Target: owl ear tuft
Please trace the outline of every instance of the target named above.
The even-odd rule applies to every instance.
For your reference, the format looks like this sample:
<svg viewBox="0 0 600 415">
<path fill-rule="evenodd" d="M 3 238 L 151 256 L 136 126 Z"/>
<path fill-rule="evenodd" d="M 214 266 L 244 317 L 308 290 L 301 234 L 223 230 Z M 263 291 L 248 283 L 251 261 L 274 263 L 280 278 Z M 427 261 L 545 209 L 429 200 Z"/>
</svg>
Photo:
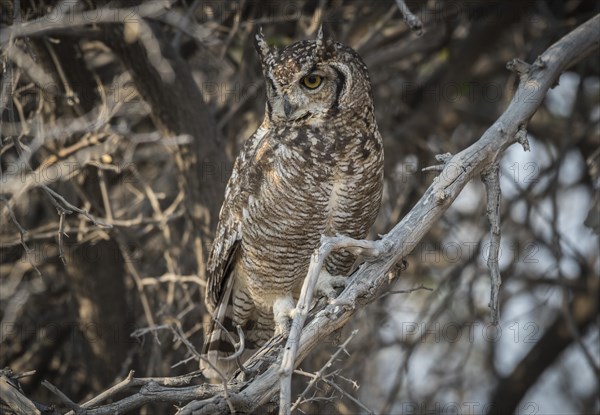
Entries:
<svg viewBox="0 0 600 415">
<path fill-rule="evenodd" d="M 324 29 L 323 24 L 321 24 L 317 32 L 315 52 L 315 58 L 323 58 L 326 54 L 327 51 L 331 45 L 331 41 L 328 31 Z"/>
<path fill-rule="evenodd" d="M 321 47 L 323 46 L 324 36 L 323 29 L 323 25 L 321 24 L 318 29 L 317 33 L 316 44 L 317 42 L 317 47 Z"/>
<path fill-rule="evenodd" d="M 277 52 L 275 49 L 270 47 L 266 41 L 261 26 L 258 26 L 254 33 L 254 45 L 256 50 L 259 55 L 261 62 L 264 67 L 272 62 Z"/>
</svg>

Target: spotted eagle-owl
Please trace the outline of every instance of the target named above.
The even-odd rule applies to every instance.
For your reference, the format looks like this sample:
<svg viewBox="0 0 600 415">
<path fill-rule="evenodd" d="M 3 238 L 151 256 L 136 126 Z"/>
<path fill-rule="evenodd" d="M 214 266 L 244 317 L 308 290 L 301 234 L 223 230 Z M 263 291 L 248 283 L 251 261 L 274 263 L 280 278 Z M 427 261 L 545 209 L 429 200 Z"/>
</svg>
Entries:
<svg viewBox="0 0 600 415">
<path fill-rule="evenodd" d="M 245 144 L 235 163 L 226 191 L 215 238 L 209 258 L 206 302 L 219 324 L 214 324 L 206 339 L 203 353 L 209 362 L 201 362 L 205 375 L 216 377 L 215 367 L 224 375 L 230 375 L 235 363 L 221 358 L 235 351 L 223 328 L 235 334 L 237 324 L 243 328 L 246 348 L 260 347 L 274 334 L 287 334 L 290 315 L 308 269 L 311 254 L 319 245 L 321 235 L 346 235 L 356 238 L 364 238 L 375 219 L 380 206 L 383 183 L 383 148 L 374 113 L 370 82 L 366 65 L 353 49 L 325 38 L 320 29 L 316 39 L 300 41 L 280 50 L 268 46 L 261 32 L 255 34 L 255 46 L 261 60 L 267 91 L 266 114 L 260 127 Z M 329 296 L 335 295 L 334 287 L 342 284 L 356 260 L 350 252 L 340 251 L 329 256 L 317 285 L 320 292 Z"/>
</svg>

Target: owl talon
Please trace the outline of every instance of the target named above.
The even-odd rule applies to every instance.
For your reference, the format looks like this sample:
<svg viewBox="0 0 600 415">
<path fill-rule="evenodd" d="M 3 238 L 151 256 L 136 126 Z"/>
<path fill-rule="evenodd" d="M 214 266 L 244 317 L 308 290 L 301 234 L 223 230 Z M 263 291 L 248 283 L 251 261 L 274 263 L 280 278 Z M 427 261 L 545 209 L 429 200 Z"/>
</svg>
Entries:
<svg viewBox="0 0 600 415">
<path fill-rule="evenodd" d="M 295 305 L 292 296 L 285 296 L 287 297 L 282 297 L 275 300 L 273 306 L 273 310 L 275 325 L 275 336 L 281 335 L 286 338 L 288 337 L 290 332 L 291 326 L 291 320 L 293 319 L 295 312 Z"/>
<path fill-rule="evenodd" d="M 333 276 L 326 271 L 327 270 L 322 270 L 319 276 L 316 286 L 316 291 L 317 295 L 325 296 L 329 299 L 332 300 L 337 297 L 337 293 L 336 288 L 345 287 L 347 282 L 347 277 L 341 276 Z"/>
<path fill-rule="evenodd" d="M 276 321 L 274 336 L 280 336 L 280 334 L 283 338 L 287 338 L 289 335 L 291 327 L 291 323 L 290 319 L 286 318 L 285 321 Z"/>
</svg>

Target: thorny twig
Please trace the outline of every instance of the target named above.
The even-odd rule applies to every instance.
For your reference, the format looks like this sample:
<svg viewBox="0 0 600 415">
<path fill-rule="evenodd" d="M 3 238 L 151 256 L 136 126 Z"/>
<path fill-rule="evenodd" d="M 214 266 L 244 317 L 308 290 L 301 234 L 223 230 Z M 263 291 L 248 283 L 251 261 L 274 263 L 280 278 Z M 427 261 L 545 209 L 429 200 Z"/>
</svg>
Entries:
<svg viewBox="0 0 600 415">
<path fill-rule="evenodd" d="M 357 333 L 359 331 L 356 329 L 351 332 L 349 337 L 339 346 L 335 353 L 332 354 L 328 360 L 318 372 L 316 372 L 314 377 L 312 377 L 310 381 L 302 393 L 300 394 L 291 408 L 290 411 L 294 411 L 302 401 L 303 399 L 310 390 L 318 381 L 323 379 L 325 374 L 326 370 L 330 368 L 339 355 L 343 352 L 348 354 L 346 347 Z"/>
<path fill-rule="evenodd" d="M 32 254 L 33 250 L 29 247 L 25 240 L 25 236 L 27 231 L 19 222 L 16 217 L 10 205 L 8 200 L 2 195 L 0 195 L 0 199 L 6 203 L 10 219 L 17 228 L 19 233 L 19 239 L 20 243 L 24 250 L 26 258 L 39 277 L 43 277 L 41 272 L 35 263 Z"/>
</svg>

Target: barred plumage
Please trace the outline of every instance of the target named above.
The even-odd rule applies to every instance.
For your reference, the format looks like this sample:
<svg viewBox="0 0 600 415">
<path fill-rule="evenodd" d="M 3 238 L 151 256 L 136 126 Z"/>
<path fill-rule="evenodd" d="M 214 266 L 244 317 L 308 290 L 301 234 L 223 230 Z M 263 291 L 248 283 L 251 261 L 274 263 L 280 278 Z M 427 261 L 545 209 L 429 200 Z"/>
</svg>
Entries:
<svg viewBox="0 0 600 415">
<path fill-rule="evenodd" d="M 261 346 L 274 332 L 287 333 L 288 313 L 293 305 L 308 269 L 311 254 L 318 245 L 321 235 L 345 234 L 355 238 L 364 238 L 375 219 L 380 205 L 383 182 L 383 148 L 373 111 L 370 83 L 366 66 L 356 52 L 342 44 L 324 39 L 320 30 L 317 39 L 297 42 L 280 51 L 270 48 L 260 33 L 256 35 L 256 48 L 261 58 L 267 91 L 266 113 L 262 125 L 245 144 L 234 166 L 221 211 L 215 239 L 208 263 L 207 305 L 223 326 L 235 334 L 235 324 L 243 327 L 247 348 Z M 218 359 L 234 350 L 218 325 L 214 325 L 205 342 L 204 354 L 225 375 L 230 374 L 234 363 Z M 330 276 L 347 276 L 356 260 L 349 252 L 336 252 L 327 260 L 325 267 Z M 215 377 L 208 364 L 203 364 L 207 376 Z"/>
</svg>

